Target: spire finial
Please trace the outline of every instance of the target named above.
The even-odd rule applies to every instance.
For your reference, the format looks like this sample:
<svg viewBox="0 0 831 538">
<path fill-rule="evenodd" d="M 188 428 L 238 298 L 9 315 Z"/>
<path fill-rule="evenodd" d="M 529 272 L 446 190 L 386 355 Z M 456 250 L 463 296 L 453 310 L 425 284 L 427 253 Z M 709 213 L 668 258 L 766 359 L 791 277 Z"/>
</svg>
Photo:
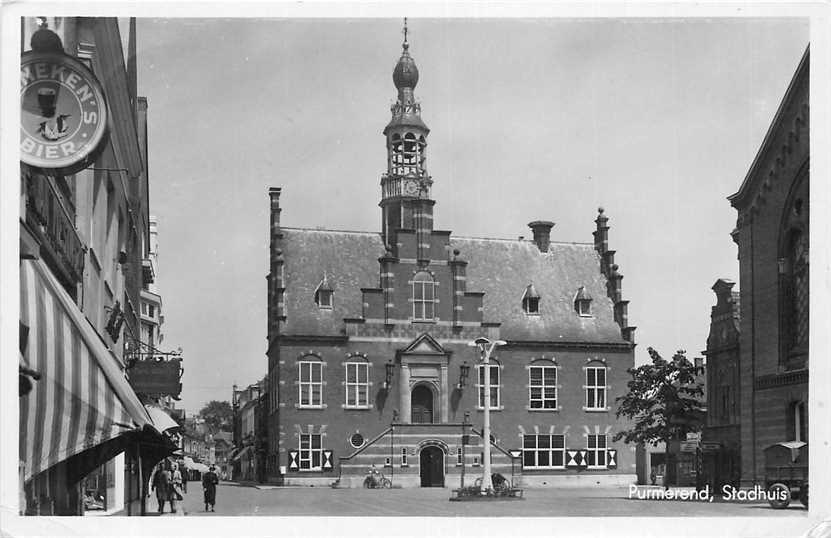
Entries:
<svg viewBox="0 0 831 538">
<path fill-rule="evenodd" d="M 408 17 L 404 17 L 404 25 L 403 30 L 404 38 L 403 45 L 402 45 L 405 50 L 407 50 L 409 45 L 407 39 L 408 35 L 407 18 Z"/>
</svg>

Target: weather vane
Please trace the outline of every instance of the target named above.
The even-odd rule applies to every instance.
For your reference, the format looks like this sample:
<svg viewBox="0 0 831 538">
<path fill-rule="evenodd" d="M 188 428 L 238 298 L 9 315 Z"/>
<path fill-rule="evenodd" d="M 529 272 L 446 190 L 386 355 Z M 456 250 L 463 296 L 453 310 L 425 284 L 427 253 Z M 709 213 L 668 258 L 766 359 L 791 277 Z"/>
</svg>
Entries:
<svg viewBox="0 0 831 538">
<path fill-rule="evenodd" d="M 408 30 L 407 25 L 407 17 L 404 17 L 404 26 L 403 30 L 404 38 L 404 44 L 408 44 L 407 41 Z"/>
</svg>

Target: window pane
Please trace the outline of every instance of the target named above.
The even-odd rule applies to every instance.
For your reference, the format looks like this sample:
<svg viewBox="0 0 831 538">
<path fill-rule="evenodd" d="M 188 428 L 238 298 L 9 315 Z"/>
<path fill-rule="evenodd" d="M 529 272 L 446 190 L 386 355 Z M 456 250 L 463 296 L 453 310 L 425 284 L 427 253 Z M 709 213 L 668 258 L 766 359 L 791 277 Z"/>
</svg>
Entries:
<svg viewBox="0 0 831 538">
<path fill-rule="evenodd" d="M 305 434 L 301 434 L 300 439 L 300 446 L 301 450 L 309 448 L 310 441 L 309 436 L 310 435 Z"/>
<path fill-rule="evenodd" d="M 321 402 L 321 385 L 317 384 L 313 384 L 311 387 L 311 400 L 310 405 L 319 405 Z"/>
<path fill-rule="evenodd" d="M 564 459 L 563 452 L 561 451 L 553 451 L 552 454 L 552 460 L 551 465 L 554 466 L 563 466 L 564 464 Z"/>
<path fill-rule="evenodd" d="M 538 457 L 538 465 L 541 466 L 549 466 L 550 464 L 549 453 L 546 449 L 546 451 L 540 451 L 537 453 Z"/>
<path fill-rule="evenodd" d="M 498 407 L 499 405 L 499 388 L 497 387 L 491 387 L 491 399 L 490 406 L 493 407 Z"/>
<path fill-rule="evenodd" d="M 530 375 L 530 385 L 541 385 L 543 377 L 543 369 L 538 367 L 533 367 L 529 369 Z"/>
<path fill-rule="evenodd" d="M 491 385 L 499 385 L 499 377 L 500 371 L 498 366 L 494 365 L 490 365 L 490 381 Z"/>
<path fill-rule="evenodd" d="M 318 362 L 314 362 L 316 363 L 311 363 L 311 369 L 312 381 L 318 382 L 322 380 L 322 363 Z"/>
<path fill-rule="evenodd" d="M 597 447 L 600 448 L 605 448 L 606 446 L 606 436 L 604 435 L 601 435 L 597 436 Z"/>
<path fill-rule="evenodd" d="M 356 365 L 351 364 L 347 364 L 347 383 L 355 383 L 357 380 L 357 370 Z"/>
<path fill-rule="evenodd" d="M 523 451 L 523 465 L 526 467 L 532 467 L 536 465 L 536 460 L 535 455 L 536 455 L 534 451 Z"/>
<path fill-rule="evenodd" d="M 308 363 L 301 363 L 299 364 L 300 372 L 300 378 L 301 382 L 309 381 L 309 374 Z"/>
<path fill-rule="evenodd" d="M 358 382 L 363 383 L 368 383 L 368 364 L 360 364 L 358 370 Z"/>
<path fill-rule="evenodd" d="M 591 388 L 587 388 L 587 407 L 591 407 L 589 408 L 595 407 L 595 389 Z"/>
<path fill-rule="evenodd" d="M 549 409 L 556 409 L 557 405 L 556 399 L 546 399 L 544 402 L 544 408 Z"/>
<path fill-rule="evenodd" d="M 588 435 L 587 440 L 587 448 L 590 449 L 596 448 L 597 436 L 593 435 Z"/>
<path fill-rule="evenodd" d="M 590 466 L 594 466 L 595 464 L 596 459 L 595 455 L 596 456 L 594 451 L 589 451 L 587 454 L 587 464 Z"/>
<path fill-rule="evenodd" d="M 564 435 L 553 435 L 552 438 L 552 447 L 557 448 L 564 448 Z"/>
<path fill-rule="evenodd" d="M 359 405 L 365 405 L 368 403 L 367 390 L 367 385 L 358 385 L 358 400 L 356 403 Z"/>
<path fill-rule="evenodd" d="M 523 447 L 526 448 L 535 448 L 536 446 L 536 436 L 532 435 L 524 435 L 523 438 Z"/>
<path fill-rule="evenodd" d="M 531 387 L 530 390 L 530 396 L 532 400 L 541 400 L 542 398 L 542 388 L 538 387 Z"/>
<path fill-rule="evenodd" d="M 601 368 L 597 370 L 597 385 L 601 386 L 605 386 L 606 383 L 605 378 L 605 368 Z"/>
<path fill-rule="evenodd" d="M 429 301 L 433 301 L 434 299 L 434 285 L 431 283 L 425 283 L 423 284 L 424 288 L 423 295 L 425 299 Z"/>
<path fill-rule="evenodd" d="M 605 407 L 605 390 L 601 389 L 599 389 L 597 395 L 597 407 Z"/>
<path fill-rule="evenodd" d="M 545 398 L 548 399 L 555 399 L 556 397 L 556 388 L 551 387 L 547 387 L 543 390 L 545 390 Z"/>
<path fill-rule="evenodd" d="M 596 384 L 595 381 L 596 381 L 595 370 L 592 368 L 588 368 L 586 372 L 587 376 L 587 383 L 585 384 L 592 386 Z"/>
<path fill-rule="evenodd" d="M 311 455 L 311 466 L 312 468 L 316 468 L 320 467 L 321 463 L 320 462 L 320 457 L 321 455 L 319 451 L 313 451 Z"/>
<path fill-rule="evenodd" d="M 603 451 L 598 451 L 597 456 L 597 461 L 598 461 L 597 465 L 601 465 L 602 466 L 606 465 L 606 454 L 605 450 L 601 450 Z"/>
<path fill-rule="evenodd" d="M 550 367 L 545 369 L 545 385 L 556 385 L 556 368 Z"/>
<path fill-rule="evenodd" d="M 321 435 L 317 434 L 311 436 L 311 446 L 313 449 L 317 449 L 321 448 Z"/>
<path fill-rule="evenodd" d="M 538 438 L 538 447 L 541 448 L 550 448 L 550 440 L 551 442 L 550 436 L 546 435 L 539 435 Z"/>
</svg>

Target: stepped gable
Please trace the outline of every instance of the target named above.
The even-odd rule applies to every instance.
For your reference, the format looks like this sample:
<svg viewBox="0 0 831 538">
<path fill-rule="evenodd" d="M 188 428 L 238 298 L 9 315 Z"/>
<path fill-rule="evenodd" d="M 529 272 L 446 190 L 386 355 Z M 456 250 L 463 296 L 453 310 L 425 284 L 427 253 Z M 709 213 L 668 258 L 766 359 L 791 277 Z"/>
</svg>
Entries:
<svg viewBox="0 0 831 538">
<path fill-rule="evenodd" d="M 379 265 L 377 259 L 385 253 L 380 233 L 338 231 L 281 227 L 282 236 L 280 244 L 285 260 L 284 273 L 287 289 L 284 298 L 286 320 L 281 323 L 283 334 L 306 335 L 341 335 L 344 326 L 343 318 L 361 317 L 363 302 L 361 288 L 376 288 L 378 284 Z M 333 309 L 320 309 L 314 302 L 314 293 L 325 274 L 330 287 L 334 290 Z"/>
<path fill-rule="evenodd" d="M 467 269 L 467 290 L 472 291 L 484 291 L 484 320 L 501 322 L 501 338 L 511 340 L 610 343 L 626 343 L 621 334 L 621 328 L 615 320 L 613 302 L 607 295 L 607 281 L 600 271 L 600 259 L 592 244 L 551 242 L 546 253 L 542 253 L 534 241 L 466 238 L 451 238 L 451 248 L 459 249 L 461 258 L 469 262 Z M 529 316 L 522 309 L 521 297 L 527 286 L 532 283 L 540 298 L 540 316 Z M 580 317 L 575 310 L 574 300 L 580 286 L 584 286 L 592 298 L 591 317 Z"/>
</svg>

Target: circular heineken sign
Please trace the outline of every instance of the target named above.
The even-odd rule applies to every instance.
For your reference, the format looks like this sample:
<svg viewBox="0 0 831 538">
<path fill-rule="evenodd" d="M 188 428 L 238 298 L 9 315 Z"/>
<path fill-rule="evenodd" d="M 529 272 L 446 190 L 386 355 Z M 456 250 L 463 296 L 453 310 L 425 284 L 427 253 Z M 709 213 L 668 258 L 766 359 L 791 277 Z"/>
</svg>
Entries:
<svg viewBox="0 0 831 538">
<path fill-rule="evenodd" d="M 89 166 L 96 157 L 107 132 L 107 107 L 103 89 L 93 74 L 84 64 L 72 57 L 61 53 L 30 52 L 23 53 L 21 60 L 21 113 L 20 136 L 21 162 L 35 167 L 55 170 L 62 174 L 71 174 Z"/>
</svg>

